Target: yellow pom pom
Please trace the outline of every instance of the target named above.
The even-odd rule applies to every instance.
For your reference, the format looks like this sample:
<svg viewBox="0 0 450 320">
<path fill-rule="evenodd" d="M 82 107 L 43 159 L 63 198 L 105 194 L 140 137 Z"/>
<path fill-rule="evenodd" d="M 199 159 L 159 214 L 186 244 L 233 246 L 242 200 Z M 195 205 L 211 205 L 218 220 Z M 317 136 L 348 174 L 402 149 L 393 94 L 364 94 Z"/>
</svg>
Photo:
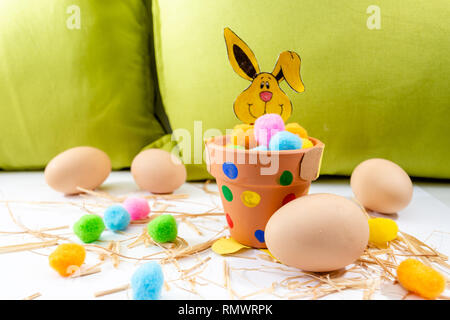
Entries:
<svg viewBox="0 0 450 320">
<path fill-rule="evenodd" d="M 301 138 L 308 138 L 308 134 L 306 130 L 307 129 L 305 129 L 297 123 L 290 123 L 285 126 L 285 130 L 295 134 L 299 136 Z"/>
<path fill-rule="evenodd" d="M 240 124 L 236 125 L 233 129 L 233 130 L 237 130 L 242 129 L 240 130 L 246 131 L 253 128 L 255 126 L 248 124 Z"/>
<path fill-rule="evenodd" d="M 369 240 L 371 242 L 378 245 L 384 245 L 388 242 L 393 240 L 397 237 L 398 229 L 396 222 L 390 219 L 384 218 L 374 218 L 368 220 L 370 233 Z"/>
<path fill-rule="evenodd" d="M 303 149 L 309 148 L 314 146 L 312 142 L 307 138 L 302 138 L 302 143 L 303 141 L 302 148 Z"/>
<path fill-rule="evenodd" d="M 406 259 L 397 267 L 397 278 L 401 285 L 406 289 L 427 299 L 434 299 L 440 296 L 445 289 L 446 283 L 445 277 L 432 268 L 415 259 Z"/>
<path fill-rule="evenodd" d="M 249 149 L 256 147 L 257 145 L 256 139 L 255 139 L 253 126 L 248 124 L 239 124 L 234 127 L 231 136 L 231 143 L 234 145 L 239 145 Z"/>
<path fill-rule="evenodd" d="M 78 244 L 72 243 L 68 243 L 59 245 L 49 256 L 49 262 L 50 266 L 58 272 L 62 276 L 66 277 L 72 274 L 78 270 L 80 266 L 84 263 L 86 252 L 84 247 Z"/>
</svg>

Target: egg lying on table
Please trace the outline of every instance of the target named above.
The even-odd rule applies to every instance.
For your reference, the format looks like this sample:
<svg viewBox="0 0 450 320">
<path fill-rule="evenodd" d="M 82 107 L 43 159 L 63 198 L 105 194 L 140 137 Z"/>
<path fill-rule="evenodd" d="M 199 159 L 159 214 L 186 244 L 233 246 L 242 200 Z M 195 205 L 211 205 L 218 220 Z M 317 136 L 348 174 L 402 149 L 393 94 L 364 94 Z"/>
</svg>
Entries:
<svg viewBox="0 0 450 320">
<path fill-rule="evenodd" d="M 171 193 L 181 186 L 186 181 L 187 173 L 184 164 L 174 155 L 164 150 L 158 149 L 148 149 L 139 153 L 134 159 L 131 166 L 131 172 L 136 183 L 141 189 L 153 193 L 162 194 Z"/>
<path fill-rule="evenodd" d="M 45 169 L 44 176 L 48 185 L 55 190 L 68 195 L 82 193 L 77 187 L 92 190 L 101 185 L 109 175 L 111 171 L 111 161 L 106 153 L 96 148 L 87 146 L 81 146 L 66 150 L 55 157 L 49 162 Z"/>
<path fill-rule="evenodd" d="M 267 246 L 272 255 L 285 265 L 299 268 L 306 271 L 319 272 L 325 272 L 340 269 L 352 263 L 362 255 L 368 243 L 369 235 L 369 227 L 366 215 L 357 204 L 346 198 L 331 194 L 314 194 L 301 197 L 286 204 L 273 214 L 267 224 L 265 231 L 265 238 Z"/>
<path fill-rule="evenodd" d="M 371 210 L 382 213 L 389 214 L 395 213 L 405 208 L 410 203 L 413 193 L 413 187 L 412 182 L 407 173 L 398 165 L 388 160 L 382 159 L 369 159 L 359 164 L 354 170 L 351 176 L 351 188 L 357 200 L 365 207 Z"/>
</svg>

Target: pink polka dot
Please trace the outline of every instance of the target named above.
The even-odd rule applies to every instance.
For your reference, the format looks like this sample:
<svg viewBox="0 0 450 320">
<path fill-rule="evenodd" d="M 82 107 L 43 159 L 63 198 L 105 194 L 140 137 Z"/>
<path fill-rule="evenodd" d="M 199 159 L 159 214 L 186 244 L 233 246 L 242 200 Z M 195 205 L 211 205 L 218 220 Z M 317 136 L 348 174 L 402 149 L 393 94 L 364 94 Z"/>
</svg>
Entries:
<svg viewBox="0 0 450 320">
<path fill-rule="evenodd" d="M 282 203 L 282 205 L 284 205 L 290 202 L 291 201 L 296 199 L 296 197 L 294 193 L 289 193 L 291 194 L 286 195 L 283 200 Z"/>
<path fill-rule="evenodd" d="M 227 214 L 226 215 L 226 219 L 229 227 L 232 228 L 233 228 L 234 225 L 232 220 L 230 216 Z"/>
</svg>

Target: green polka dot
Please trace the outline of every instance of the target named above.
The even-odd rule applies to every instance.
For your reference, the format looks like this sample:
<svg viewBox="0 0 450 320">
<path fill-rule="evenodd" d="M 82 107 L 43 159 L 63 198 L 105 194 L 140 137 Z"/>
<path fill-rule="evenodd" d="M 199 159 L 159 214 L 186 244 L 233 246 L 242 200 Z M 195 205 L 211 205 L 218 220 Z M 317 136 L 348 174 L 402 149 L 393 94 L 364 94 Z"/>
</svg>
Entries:
<svg viewBox="0 0 450 320">
<path fill-rule="evenodd" d="M 231 191 L 227 186 L 223 185 L 222 187 L 222 191 L 224 198 L 228 201 L 232 201 L 233 199 L 233 195 Z"/>
<path fill-rule="evenodd" d="M 289 171 L 284 171 L 281 176 L 279 181 L 281 185 L 286 186 L 291 184 L 293 180 L 293 176 L 291 172 Z"/>
</svg>

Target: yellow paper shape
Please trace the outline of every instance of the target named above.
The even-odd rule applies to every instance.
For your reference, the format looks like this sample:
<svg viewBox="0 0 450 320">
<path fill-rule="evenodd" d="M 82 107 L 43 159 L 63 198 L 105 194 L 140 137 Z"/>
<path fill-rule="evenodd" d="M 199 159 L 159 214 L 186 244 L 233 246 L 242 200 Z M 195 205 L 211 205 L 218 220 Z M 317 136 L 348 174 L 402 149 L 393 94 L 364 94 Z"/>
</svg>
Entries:
<svg viewBox="0 0 450 320">
<path fill-rule="evenodd" d="M 232 238 L 222 238 L 218 240 L 211 247 L 214 252 L 218 254 L 223 255 L 234 253 L 240 251 L 240 250 L 245 248 L 249 248 L 250 247 L 241 244 Z"/>
<path fill-rule="evenodd" d="M 225 27 L 224 31 L 224 35 L 226 43 L 228 56 L 230 63 L 237 74 L 247 80 L 252 81 L 256 74 L 260 73 L 260 71 L 255 55 L 245 42 L 240 39 L 231 29 Z"/>
<path fill-rule="evenodd" d="M 280 54 L 274 69 L 272 73 L 277 79 L 280 83 L 284 79 L 293 90 L 300 93 L 304 91 L 304 85 L 301 78 L 300 73 L 301 60 L 300 56 L 296 53 L 292 51 L 285 51 Z"/>
<path fill-rule="evenodd" d="M 272 255 L 270 251 L 267 249 L 258 249 L 261 251 L 267 254 L 277 262 L 281 263 L 276 257 Z"/>
<path fill-rule="evenodd" d="M 284 79 L 292 89 L 297 92 L 304 92 L 304 87 L 300 73 L 301 61 L 300 56 L 296 53 L 292 51 L 285 51 L 281 53 L 272 72 L 260 72 L 259 66 L 256 58 L 254 54 L 247 44 L 241 39 L 229 28 L 225 28 L 224 33 L 229 61 L 234 71 L 243 78 L 251 82 L 250 86 L 241 93 L 235 101 L 233 108 L 237 118 L 247 124 L 254 124 L 257 118 L 265 114 L 274 113 L 280 115 L 285 122 L 292 114 L 292 103 L 288 97 L 279 86 Z"/>
</svg>

